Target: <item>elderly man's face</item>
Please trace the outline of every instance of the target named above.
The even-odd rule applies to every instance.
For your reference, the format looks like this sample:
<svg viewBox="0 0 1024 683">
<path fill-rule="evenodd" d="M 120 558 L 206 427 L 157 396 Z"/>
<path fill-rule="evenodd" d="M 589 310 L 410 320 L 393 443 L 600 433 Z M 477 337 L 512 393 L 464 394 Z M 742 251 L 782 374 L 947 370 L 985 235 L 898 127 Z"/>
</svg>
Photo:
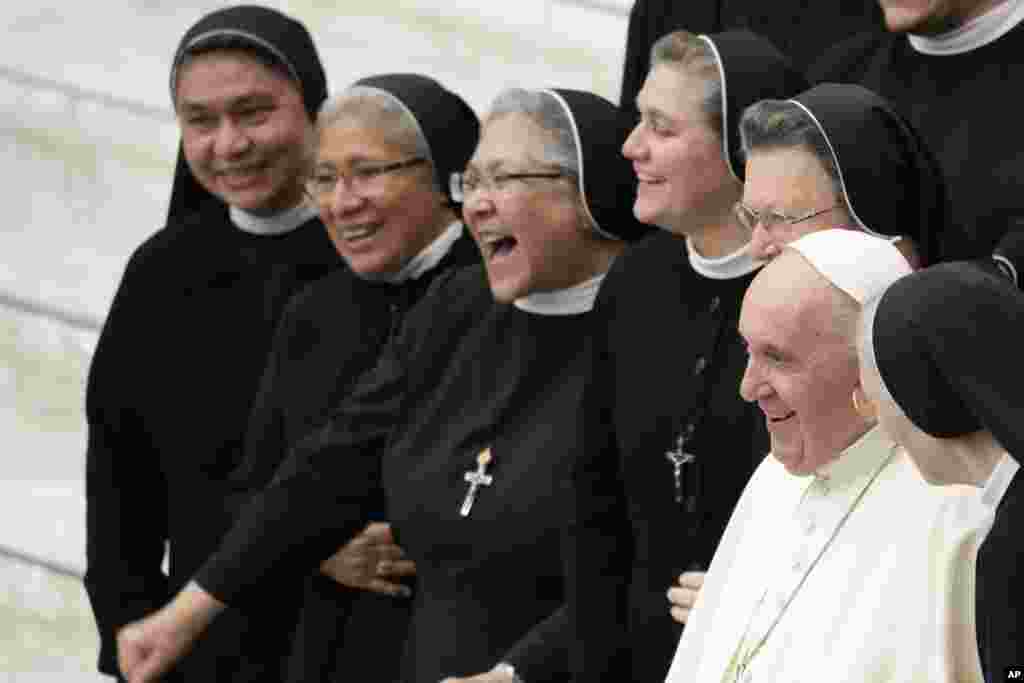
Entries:
<svg viewBox="0 0 1024 683">
<path fill-rule="evenodd" d="M 802 147 L 754 150 L 746 161 L 746 180 L 741 201 L 744 206 L 760 214 L 775 214 L 796 218 L 820 211 L 820 215 L 791 224 L 784 221 L 775 221 L 769 227 L 761 220 L 755 225 L 751 237 L 751 253 L 755 259 L 768 260 L 778 255 L 784 246 L 809 233 L 836 227 L 850 225 L 852 221 L 834 189 L 833 183 L 815 156 Z"/>
<path fill-rule="evenodd" d="M 798 253 L 786 252 L 757 276 L 745 296 L 738 329 L 748 345 L 749 359 L 740 390 L 744 400 L 757 402 L 764 413 L 771 439 L 773 455 L 794 475 L 808 475 L 834 459 L 866 430 L 866 424 L 853 408 L 851 396 L 858 383 L 858 365 L 854 344 L 835 324 L 835 295 L 829 286 Z"/>
<path fill-rule="evenodd" d="M 951 30 L 982 14 L 998 4 L 1001 0 L 879 0 L 879 4 L 884 14 L 885 23 L 888 30 L 895 33 L 938 34 Z"/>
<path fill-rule="evenodd" d="M 312 145 L 312 126 L 305 110 L 301 94 L 295 84 L 244 51 L 220 50 L 200 55 L 183 67 L 178 79 L 175 105 L 181 131 L 184 154 L 194 176 L 207 190 L 228 204 L 254 212 L 271 213 L 291 208 L 302 200 L 302 184 Z"/>
<path fill-rule="evenodd" d="M 509 302 L 532 293 L 563 289 L 582 282 L 598 274 L 602 268 L 594 234 L 584 225 L 574 178 L 560 173 L 561 169 L 545 161 L 545 147 L 553 143 L 552 136 L 527 116 L 515 113 L 502 115 L 485 123 L 478 146 L 466 172 L 480 180 L 479 187 L 464 200 L 463 208 L 464 218 L 482 253 L 493 295 L 498 301 Z M 543 177 L 504 180 L 503 175 L 537 174 Z"/>
</svg>

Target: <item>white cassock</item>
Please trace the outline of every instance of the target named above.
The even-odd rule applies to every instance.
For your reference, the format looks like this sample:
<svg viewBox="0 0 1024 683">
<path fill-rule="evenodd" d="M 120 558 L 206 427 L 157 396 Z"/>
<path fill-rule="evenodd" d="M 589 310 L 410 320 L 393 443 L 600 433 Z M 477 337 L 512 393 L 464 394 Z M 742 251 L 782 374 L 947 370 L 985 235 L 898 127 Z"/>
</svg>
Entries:
<svg viewBox="0 0 1024 683">
<path fill-rule="evenodd" d="M 984 533 L 993 516 L 975 487 L 933 487 L 924 482 L 908 457 L 876 426 L 813 477 L 792 476 L 769 454 L 749 481 L 722 537 L 666 679 L 673 683 L 718 683 L 735 680 L 792 683 L 982 681 L 974 625 L 974 567 L 979 534 Z"/>
</svg>

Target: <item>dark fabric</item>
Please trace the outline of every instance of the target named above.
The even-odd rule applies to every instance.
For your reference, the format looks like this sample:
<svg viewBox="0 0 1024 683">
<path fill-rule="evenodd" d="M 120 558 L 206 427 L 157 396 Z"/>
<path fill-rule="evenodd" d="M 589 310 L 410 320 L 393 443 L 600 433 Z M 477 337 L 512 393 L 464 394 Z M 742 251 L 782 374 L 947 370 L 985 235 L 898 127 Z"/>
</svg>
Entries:
<svg viewBox="0 0 1024 683">
<path fill-rule="evenodd" d="M 937 162 L 915 129 L 883 98 L 868 89 L 852 84 L 822 83 L 793 98 L 811 113 L 832 150 L 849 207 L 862 225 L 872 231 L 890 236 L 905 235 L 913 238 L 924 266 L 944 259 L 958 245 L 964 242 L 959 226 L 954 226 L 945 182 Z"/>
<path fill-rule="evenodd" d="M 735 176 L 742 181 L 745 177 L 745 163 L 738 126 L 743 110 L 749 105 L 760 100 L 785 98 L 800 93 L 809 87 L 804 75 L 795 69 L 788 58 L 782 54 L 766 39 L 749 31 L 741 30 L 703 36 L 714 45 L 721 70 L 726 75 L 724 112 L 721 135 L 729 152 L 728 162 Z"/>
<path fill-rule="evenodd" d="M 893 397 L 910 420 L 924 432 L 940 438 L 964 435 L 984 428 L 992 432 L 1000 444 L 1012 454 L 1024 454 L 1024 424 L 1021 419 L 1024 401 L 1024 365 L 1007 361 L 1024 343 L 1024 294 L 1012 283 L 968 262 L 943 263 L 898 280 L 882 295 L 874 320 L 872 344 L 881 377 Z"/>
<path fill-rule="evenodd" d="M 453 204 L 450 194 L 450 176 L 456 172 L 461 173 L 475 150 L 479 135 L 479 122 L 475 113 L 461 97 L 446 89 L 433 79 L 417 74 L 386 74 L 360 79 L 354 85 L 378 88 L 390 93 L 404 104 L 415 118 L 430 149 L 438 186 Z"/>
<path fill-rule="evenodd" d="M 1000 241 L 993 253 L 1009 262 L 1013 272 L 1006 273 L 1019 288 L 1024 284 L 1024 217 L 1014 224 Z M 1006 264 L 1002 264 L 1004 269 Z"/>
<path fill-rule="evenodd" d="M 684 570 L 707 568 L 734 506 L 750 475 L 770 448 L 763 417 L 756 404 L 745 403 L 737 393 L 746 364 L 745 346 L 736 329 L 742 298 L 754 274 L 724 281 L 698 276 L 690 264 L 683 240 L 661 231 L 626 250 L 604 280 L 596 311 L 605 326 L 595 378 L 585 400 L 588 425 L 605 424 L 613 433 L 613 448 L 588 447 L 579 463 L 571 538 L 573 610 L 577 630 L 576 677 L 582 681 L 664 681 L 682 629 L 669 616 L 666 592 Z M 673 467 L 666 456 L 680 435 L 690 435 L 683 449 L 697 458 L 682 468 L 682 502 L 676 502 Z M 628 653 L 614 651 L 624 645 L 632 651 L 632 668 L 626 672 Z"/>
<path fill-rule="evenodd" d="M 320 221 L 314 220 L 283 236 L 253 236 L 231 225 L 224 204 L 212 202 L 188 221 L 171 223 L 140 246 L 131 257 L 97 345 L 88 377 L 86 407 L 89 431 L 86 459 L 87 513 L 87 568 L 85 580 L 101 635 L 100 670 L 116 673 L 115 631 L 161 606 L 185 583 L 216 543 L 229 522 L 227 476 L 241 447 L 250 407 L 278 320 L 287 300 L 298 290 L 337 267 L 339 260 Z M 266 618 L 251 622 L 230 613 L 179 669 L 202 680 L 255 680 L 261 668 L 274 669 L 271 681 L 280 679 L 279 664 L 294 619 L 270 604 Z M 161 573 L 161 558 L 170 542 L 170 578 Z"/>
<path fill-rule="evenodd" d="M 619 239 L 634 240 L 649 232 L 651 228 L 637 221 L 632 212 L 637 190 L 637 181 L 630 162 L 621 153 L 622 147 L 630 131 L 627 121 L 617 107 L 600 96 L 584 91 L 555 89 L 550 91 L 560 98 L 574 124 L 578 151 L 581 156 L 580 173 L 581 194 L 589 212 L 601 232 Z"/>
<path fill-rule="evenodd" d="M 1024 171 L 1024 149 L 1010 142 L 1019 122 L 1013 108 L 993 105 L 1004 93 L 1011 92 L 1024 76 L 1024 63 L 1019 59 L 1024 43 L 1024 25 L 1020 25 L 994 42 L 965 54 L 942 56 L 921 55 L 912 48 L 904 35 L 887 34 L 857 37 L 834 48 L 812 71 L 813 80 L 861 83 L 883 96 L 912 123 L 935 155 L 946 179 L 955 223 L 967 233 L 961 245 L 949 239 L 950 247 L 942 257 L 947 260 L 988 256 L 1008 229 L 1017 229 L 1024 216 L 1024 193 L 1019 192 L 1019 179 Z"/>
<path fill-rule="evenodd" d="M 979 550 L 977 562 L 976 597 L 976 612 L 981 660 L 987 681 L 1003 681 L 1007 666 L 1020 667 L 1024 661 L 1024 544 L 1020 542 L 1021 529 L 1024 524 L 1024 476 L 1018 471 L 998 507 L 993 527 Z M 1010 453 L 1020 461 L 1020 453 Z"/>
<path fill-rule="evenodd" d="M 635 99 L 650 68 L 650 49 L 657 39 L 670 32 L 681 29 L 697 34 L 709 34 L 738 29 L 746 29 L 765 37 L 783 53 L 790 57 L 798 70 L 803 71 L 821 54 L 846 37 L 870 30 L 882 31 L 881 13 L 875 0 L 792 0 L 769 3 L 752 0 L 693 0 L 686 2 L 675 0 L 637 0 L 633 4 L 628 25 L 625 61 L 619 101 L 625 110 L 636 117 Z"/>
<path fill-rule="evenodd" d="M 558 636 L 529 634 L 561 606 L 565 595 L 560 550 L 561 526 L 568 510 L 562 486 L 584 430 L 579 406 L 581 385 L 591 364 L 588 316 L 536 316 L 493 301 L 481 265 L 441 276 L 431 291 L 406 318 L 402 333 L 390 343 L 372 372 L 360 380 L 320 433 L 303 441 L 282 465 L 273 483 L 255 497 L 237 524 L 197 576 L 198 583 L 231 605 L 259 605 L 269 588 L 302 578 L 359 530 L 373 510 L 365 495 L 382 475 L 397 541 L 417 564 L 418 579 L 401 680 L 435 682 L 444 676 L 477 673 L 491 668 L 505 653 L 531 651 L 524 638 L 545 643 L 519 665 L 546 672 L 535 680 L 564 680 L 569 632 L 555 630 Z M 467 488 L 463 477 L 484 445 L 492 448 L 494 483 L 481 491 L 468 519 L 457 514 Z M 538 668 L 533 656 L 552 662 Z"/>
<path fill-rule="evenodd" d="M 190 50 L 212 45 L 228 36 L 233 40 L 248 43 L 253 50 L 286 68 L 294 77 L 302 95 L 306 111 L 312 121 L 327 95 L 326 77 L 312 38 L 307 29 L 299 22 L 272 8 L 252 5 L 237 5 L 212 12 L 204 16 L 185 33 L 175 51 L 170 76 L 171 100 L 175 101 L 177 71 L 183 58 Z M 179 147 L 168 213 L 168 222 L 182 219 L 213 197 L 192 175 L 182 149 Z"/>
<path fill-rule="evenodd" d="M 434 278 L 452 268 L 470 265 L 479 261 L 479 252 L 470 235 L 464 233 L 438 265 L 418 278 L 397 286 L 361 280 L 347 269 L 340 269 L 306 288 L 289 303 L 277 331 L 246 433 L 245 459 L 232 476 L 238 491 L 239 504 L 270 482 L 290 446 L 321 425 L 362 373 L 371 369 L 389 336 L 398 329 L 406 313 L 426 292 Z M 408 621 L 408 603 L 351 590 L 315 575 L 307 580 L 299 626 L 289 667 L 289 680 L 328 681 L 337 661 L 354 662 L 371 655 L 386 664 L 383 648 L 392 647 L 395 662 L 401 650 L 400 632 Z M 377 493 L 372 519 L 387 520 L 382 491 Z M 342 635 L 349 629 L 361 638 L 373 636 L 373 649 L 358 646 L 359 641 Z M 350 611 L 358 614 L 351 627 L 346 620 Z M 362 680 L 394 680 L 390 678 L 374 679 L 367 674 Z M 352 601 L 368 603 L 353 607 Z"/>
</svg>

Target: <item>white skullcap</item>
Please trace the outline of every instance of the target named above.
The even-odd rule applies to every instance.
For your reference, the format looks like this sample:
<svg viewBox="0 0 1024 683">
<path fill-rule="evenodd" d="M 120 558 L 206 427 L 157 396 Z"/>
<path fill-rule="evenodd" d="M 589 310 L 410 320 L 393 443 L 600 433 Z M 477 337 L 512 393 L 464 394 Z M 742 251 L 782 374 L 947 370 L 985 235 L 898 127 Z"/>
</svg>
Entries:
<svg viewBox="0 0 1024 683">
<path fill-rule="evenodd" d="M 817 271 L 832 284 L 853 298 L 862 306 L 881 294 L 891 283 L 913 272 L 904 255 L 889 241 L 858 230 L 844 229 L 829 229 L 808 234 L 787 245 L 804 256 Z"/>
</svg>

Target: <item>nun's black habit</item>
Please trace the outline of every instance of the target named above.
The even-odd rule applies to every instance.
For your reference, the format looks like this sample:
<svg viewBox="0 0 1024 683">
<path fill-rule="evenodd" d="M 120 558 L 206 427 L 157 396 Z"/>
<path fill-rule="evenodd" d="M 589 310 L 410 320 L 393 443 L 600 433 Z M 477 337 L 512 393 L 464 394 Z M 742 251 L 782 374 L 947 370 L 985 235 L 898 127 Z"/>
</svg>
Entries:
<svg viewBox="0 0 1024 683">
<path fill-rule="evenodd" d="M 115 634 L 120 627 L 162 606 L 188 579 L 213 548 L 228 525 L 226 477 L 242 444 L 250 408 L 280 314 L 291 295 L 341 264 L 314 211 L 300 207 L 276 219 L 277 234 L 257 234 L 239 228 L 226 205 L 199 186 L 183 159 L 179 158 L 168 222 L 132 254 L 103 329 L 89 371 L 86 400 L 88 427 L 87 472 L 87 566 L 85 582 L 101 636 L 100 671 L 117 676 Z M 301 25 L 276 11 L 243 5 L 207 15 L 188 31 L 177 50 L 175 66 L 186 52 L 229 43 L 252 51 L 293 73 L 311 120 L 326 93 L 323 72 L 308 33 Z M 288 631 L 273 619 L 252 622 L 230 611 L 177 671 L 191 681 L 280 680 L 280 664 L 288 643 Z M 168 542 L 170 575 L 164 575 L 161 565 Z M 280 620 L 295 620 L 282 604 Z"/>
<path fill-rule="evenodd" d="M 276 333 L 270 357 L 257 395 L 246 438 L 244 461 L 233 476 L 244 500 L 269 483 L 291 445 L 323 423 L 331 407 L 338 404 L 359 376 L 372 367 L 388 337 L 398 330 L 407 311 L 424 296 L 432 282 L 448 270 L 480 262 L 480 252 L 462 225 L 450 228 L 416 258 L 434 265 L 406 276 L 401 282 L 367 282 L 344 267 L 308 287 L 288 304 Z M 293 681 L 341 680 L 334 670 L 362 671 L 360 681 L 393 682 L 409 616 L 409 602 L 347 588 L 316 572 L 309 578 L 287 678 Z M 390 74 L 364 78 L 353 85 L 361 92 L 373 91 L 398 100 L 415 120 L 429 149 L 437 186 L 448 193 L 450 173 L 463 170 L 476 146 L 480 126 L 474 113 L 462 99 L 432 79 L 414 74 Z M 371 513 L 374 519 L 387 519 L 382 492 L 377 492 L 378 508 Z M 450 243 L 451 233 L 457 230 L 459 237 Z"/>
<path fill-rule="evenodd" d="M 670 616 L 665 593 L 685 569 L 707 567 L 733 507 L 749 477 L 770 447 L 761 410 L 739 398 L 738 386 L 746 364 L 745 346 L 736 329 L 742 296 L 759 268 L 744 248 L 716 265 L 702 267 L 685 239 L 660 231 L 629 248 L 618 258 L 602 286 L 596 309 L 606 326 L 586 403 L 590 430 L 608 429 L 608 448 L 600 449 L 601 438 L 584 453 L 576 484 L 577 507 L 571 537 L 575 590 L 571 603 L 578 631 L 575 675 L 585 681 L 664 680 L 682 628 Z M 760 99 L 790 97 L 807 87 L 802 77 L 769 42 L 744 30 L 701 37 L 711 45 L 724 75 L 723 151 L 734 176 L 741 180 L 744 171 L 737 125 L 742 109 Z M 677 501 L 673 465 L 665 454 L 676 449 L 681 436 L 685 441 L 681 450 L 697 457 L 681 467 Z"/>
<path fill-rule="evenodd" d="M 580 405 L 582 388 L 592 364 L 592 318 L 588 301 L 598 282 L 583 283 L 577 292 L 586 306 L 549 315 L 494 301 L 482 265 L 443 274 L 409 316 L 375 368 L 336 409 L 328 425 L 290 454 L 271 485 L 255 498 L 220 548 L 197 576 L 197 583 L 230 605 L 259 604 L 268 589 L 306 574 L 361 529 L 374 508 L 364 495 L 383 479 L 389 516 L 399 543 L 417 564 L 417 585 L 401 680 L 435 683 L 444 676 L 476 674 L 506 659 L 529 681 L 565 680 L 569 632 L 562 604 L 565 596 L 560 539 L 569 504 L 562 484 L 586 432 Z M 634 193 L 631 169 L 618 151 L 627 133 L 614 106 L 592 94 L 546 90 L 574 121 L 585 203 L 601 231 L 628 239 L 643 232 L 630 213 Z M 460 514 L 469 486 L 464 475 L 476 470 L 480 452 L 489 447 L 491 485 L 481 486 L 467 517 Z"/>
<path fill-rule="evenodd" d="M 986 429 L 1018 464 L 1024 452 L 1024 366 L 1013 357 L 1024 344 L 1024 295 L 1003 277 L 973 263 L 951 262 L 930 268 L 898 281 L 887 290 L 875 308 L 870 335 L 874 358 L 885 388 L 915 426 L 936 438 L 951 438 Z M 1000 680 L 1007 667 L 1020 666 L 1024 643 L 1024 548 L 1019 539 L 1024 522 L 1024 478 L 1018 470 L 997 507 L 994 524 L 979 551 L 977 565 L 977 622 L 982 661 L 988 680 Z"/>
<path fill-rule="evenodd" d="M 769 2 L 754 0 L 705 0 L 685 2 L 677 0 L 635 0 L 630 11 L 620 102 L 624 109 L 636 114 L 635 99 L 650 68 L 650 49 L 659 38 L 676 30 L 685 30 L 696 35 L 746 29 L 765 37 L 792 59 L 799 70 L 804 70 L 822 53 L 839 41 L 864 31 L 882 32 L 881 13 L 875 0 L 832 0 Z"/>
<path fill-rule="evenodd" d="M 1006 100 L 1024 79 L 1024 23 L 1018 23 L 1013 29 L 990 43 L 949 54 L 926 54 L 915 49 L 906 34 L 876 33 L 857 36 L 835 46 L 810 72 L 812 81 L 850 82 L 862 84 L 886 98 L 918 131 L 937 159 L 949 188 L 954 221 L 967 232 L 967 240 L 961 244 L 952 242 L 944 260 L 974 258 L 987 255 L 1008 230 L 1024 230 L 1024 194 L 1020 190 L 1020 178 L 1024 176 L 1024 152 L 1016 141 L 1020 112 Z M 1015 3 L 1002 3 L 1005 10 L 1016 11 Z"/>
</svg>

